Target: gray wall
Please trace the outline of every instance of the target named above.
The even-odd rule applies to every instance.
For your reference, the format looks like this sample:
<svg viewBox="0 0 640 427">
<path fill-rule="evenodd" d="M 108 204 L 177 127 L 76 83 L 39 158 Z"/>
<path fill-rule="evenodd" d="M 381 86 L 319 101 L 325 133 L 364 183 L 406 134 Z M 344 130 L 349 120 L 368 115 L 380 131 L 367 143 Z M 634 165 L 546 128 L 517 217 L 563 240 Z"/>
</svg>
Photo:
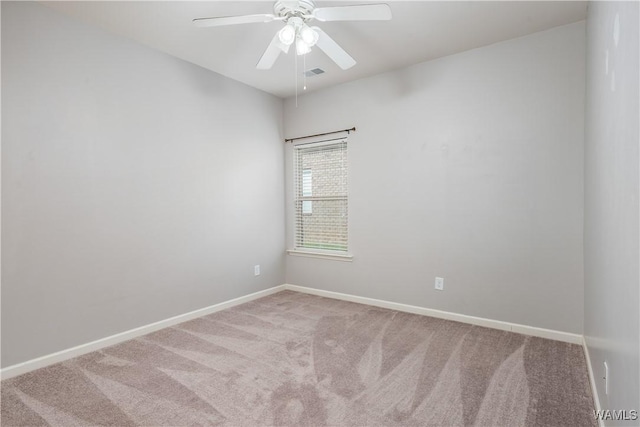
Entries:
<svg viewBox="0 0 640 427">
<path fill-rule="evenodd" d="M 286 279 L 288 283 L 581 334 L 583 319 L 583 168 L 585 24 L 580 22 L 301 96 L 296 107 L 294 99 L 285 100 L 285 136 L 291 137 L 357 126 L 357 132 L 350 137 L 350 242 L 354 258 L 353 263 L 289 256 L 286 262 Z M 287 149 L 287 201 L 292 192 L 291 149 Z M 287 245 L 292 246 L 292 204 L 288 202 Z M 445 277 L 445 291 L 434 291 L 434 276 Z"/>
<path fill-rule="evenodd" d="M 2 3 L 2 367 L 13 364 L 283 283 L 284 279 L 284 193 L 281 100 L 198 67 L 69 19 L 35 3 Z M 253 264 L 262 265 L 262 276 L 253 277 Z"/>
<path fill-rule="evenodd" d="M 587 89 L 585 167 L 585 337 L 589 351 L 599 396 L 603 409 L 640 410 L 640 342 L 640 323 L 639 204 L 640 189 L 639 178 L 639 114 L 639 12 L 639 2 L 592 2 L 589 6 L 587 34 Z M 605 395 L 603 361 L 609 364 L 610 395 Z M 628 421 L 620 425 L 630 425 Z"/>
</svg>

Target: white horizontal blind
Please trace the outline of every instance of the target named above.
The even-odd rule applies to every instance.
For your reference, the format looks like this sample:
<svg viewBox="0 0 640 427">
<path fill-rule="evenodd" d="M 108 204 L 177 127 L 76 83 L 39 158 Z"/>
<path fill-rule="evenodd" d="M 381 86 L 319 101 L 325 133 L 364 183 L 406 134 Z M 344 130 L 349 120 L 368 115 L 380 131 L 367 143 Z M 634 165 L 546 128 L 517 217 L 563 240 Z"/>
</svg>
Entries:
<svg viewBox="0 0 640 427">
<path fill-rule="evenodd" d="M 312 190 L 312 169 L 302 169 L 302 197 L 309 197 L 313 195 Z M 302 203 L 302 214 L 312 214 L 312 200 L 303 200 Z"/>
<path fill-rule="evenodd" d="M 348 246 L 348 181 L 347 158 L 347 141 L 345 139 L 336 142 L 302 145 L 294 146 L 294 164 L 295 248 L 304 250 L 321 252 L 330 251 L 347 252 Z"/>
</svg>

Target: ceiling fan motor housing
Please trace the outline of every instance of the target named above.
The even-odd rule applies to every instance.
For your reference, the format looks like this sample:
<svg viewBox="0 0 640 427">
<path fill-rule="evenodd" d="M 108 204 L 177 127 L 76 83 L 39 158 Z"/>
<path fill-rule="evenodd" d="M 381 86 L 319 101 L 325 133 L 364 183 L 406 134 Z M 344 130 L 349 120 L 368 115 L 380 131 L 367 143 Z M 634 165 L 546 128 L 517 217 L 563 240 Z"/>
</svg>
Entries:
<svg viewBox="0 0 640 427">
<path fill-rule="evenodd" d="M 295 16 L 302 17 L 306 16 L 311 15 L 315 7 L 315 3 L 311 0 L 278 0 L 274 5 L 274 14 L 278 16 L 287 18 Z"/>
</svg>

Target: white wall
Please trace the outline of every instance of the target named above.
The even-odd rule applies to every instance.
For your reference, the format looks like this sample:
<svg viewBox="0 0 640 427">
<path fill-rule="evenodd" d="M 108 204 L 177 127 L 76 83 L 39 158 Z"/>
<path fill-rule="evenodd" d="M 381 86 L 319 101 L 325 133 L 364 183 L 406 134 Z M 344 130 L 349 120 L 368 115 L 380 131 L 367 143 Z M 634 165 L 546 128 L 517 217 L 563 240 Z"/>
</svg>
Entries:
<svg viewBox="0 0 640 427">
<path fill-rule="evenodd" d="M 357 126 L 357 132 L 350 137 L 350 242 L 354 258 L 353 263 L 288 256 L 286 263 L 286 279 L 288 283 L 581 334 L 583 318 L 583 160 L 585 24 L 580 22 L 301 96 L 296 107 L 294 98 L 285 101 L 285 136 L 291 137 Z M 287 147 L 287 201 L 292 195 L 291 146 Z M 289 201 L 287 244 L 292 243 L 292 206 Z M 434 291 L 434 276 L 445 277 L 445 291 Z"/>
<path fill-rule="evenodd" d="M 284 195 L 281 100 L 198 67 L 70 19 L 35 3 L 2 3 L 2 366 L 6 366 L 276 285 L 284 282 Z M 253 264 L 262 264 L 262 276 L 253 277 Z"/>
<path fill-rule="evenodd" d="M 587 94 L 585 162 L 585 337 L 589 351 L 602 409 L 628 410 L 640 410 L 640 265 L 639 256 L 640 220 L 639 199 L 640 193 L 639 162 L 640 115 L 639 102 L 639 42 L 640 8 L 638 2 L 592 2 L 589 6 L 587 34 Z M 605 394 L 603 364 L 607 360 L 609 367 L 610 394 Z M 630 425 L 628 420 L 619 425 Z"/>
</svg>

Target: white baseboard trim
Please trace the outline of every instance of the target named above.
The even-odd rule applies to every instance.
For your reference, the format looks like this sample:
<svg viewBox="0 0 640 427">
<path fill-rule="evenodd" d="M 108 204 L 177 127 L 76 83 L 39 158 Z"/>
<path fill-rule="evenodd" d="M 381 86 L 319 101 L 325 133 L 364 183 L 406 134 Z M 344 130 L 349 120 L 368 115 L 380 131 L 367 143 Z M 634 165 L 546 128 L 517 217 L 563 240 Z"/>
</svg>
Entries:
<svg viewBox="0 0 640 427">
<path fill-rule="evenodd" d="M 589 381 L 591 386 L 592 394 L 594 400 L 594 404 L 596 411 L 601 411 L 601 406 L 596 385 L 596 381 L 594 375 L 588 347 L 586 342 L 586 338 L 583 336 L 582 344 L 586 360 L 587 369 L 588 371 Z M 599 427 L 604 427 L 604 421 L 600 418 L 598 418 L 598 423 Z"/>
<path fill-rule="evenodd" d="M 421 307 L 375 299 L 330 291 L 323 290 L 305 287 L 289 284 L 284 284 L 285 289 L 325 297 L 363 304 L 410 313 L 428 316 L 491 328 L 560 341 L 581 345 L 583 342 L 583 335 L 524 325 L 466 315 Z"/>
<path fill-rule="evenodd" d="M 593 381 L 591 367 L 586 347 L 582 335 L 540 328 L 460 314 L 404 304 L 341 293 L 288 284 L 284 284 L 264 290 L 153 323 L 74 347 L 0 369 L 0 379 L 8 379 L 38 369 L 114 345 L 174 325 L 276 293 L 285 290 L 289 290 L 389 309 L 481 326 L 577 344 L 585 346 L 585 351 L 596 404 L 599 405 Z"/>
<path fill-rule="evenodd" d="M 123 332 L 74 347 L 0 369 L 0 379 L 7 379 L 41 368 L 92 352 L 110 346 L 171 326 L 206 315 L 257 299 L 287 289 L 283 284 L 274 287 L 203 308 Z"/>
</svg>

